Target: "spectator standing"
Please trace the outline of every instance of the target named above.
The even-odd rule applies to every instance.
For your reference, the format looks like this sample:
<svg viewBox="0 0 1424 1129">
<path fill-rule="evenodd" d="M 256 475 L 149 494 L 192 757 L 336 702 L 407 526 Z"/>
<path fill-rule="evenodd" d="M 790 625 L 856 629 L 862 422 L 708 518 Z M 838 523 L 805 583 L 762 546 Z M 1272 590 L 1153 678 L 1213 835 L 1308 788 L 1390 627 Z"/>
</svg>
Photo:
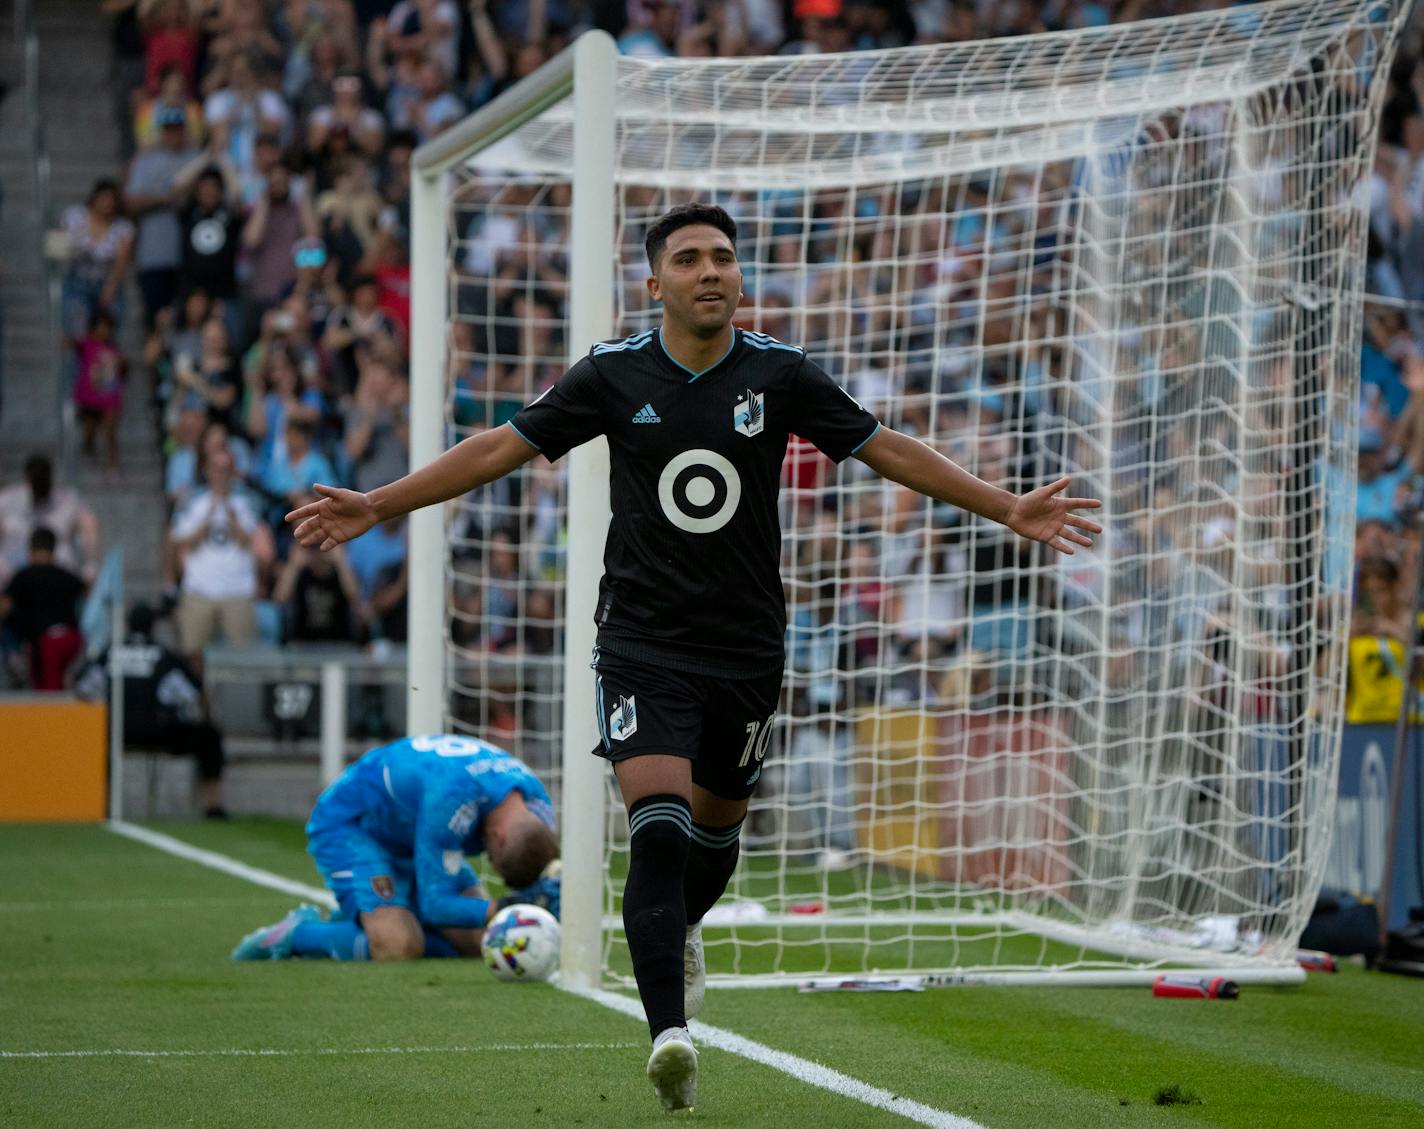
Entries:
<svg viewBox="0 0 1424 1129">
<path fill-rule="evenodd" d="M 144 92 L 151 98 L 159 93 L 166 72 L 175 71 L 183 78 L 185 92 L 196 89 L 197 68 L 199 51 L 199 36 L 188 0 L 158 0 L 142 5 L 145 49 L 145 67 Z"/>
<path fill-rule="evenodd" d="M 216 301 L 230 301 L 237 296 L 236 264 L 240 245 L 241 220 L 236 208 L 237 192 L 236 172 L 225 174 L 221 164 L 208 163 L 200 167 L 188 166 L 192 174 L 192 190 L 187 204 L 180 214 L 181 251 L 178 291 L 184 297 L 199 288 Z"/>
<path fill-rule="evenodd" d="M 286 464 L 285 430 L 287 423 L 294 420 L 313 426 L 320 422 L 324 409 L 324 402 L 319 392 L 312 388 L 304 388 L 299 357 L 293 346 L 282 343 L 265 351 L 260 366 L 253 370 L 248 383 L 245 419 L 247 436 L 258 447 L 257 472 L 265 481 L 269 469 Z M 284 310 L 277 315 L 289 317 Z"/>
<path fill-rule="evenodd" d="M 361 373 L 353 400 L 345 414 L 345 450 L 352 464 L 355 489 L 362 491 L 371 490 L 389 480 L 390 472 L 407 466 L 408 421 L 407 416 L 408 389 L 404 378 L 394 373 L 386 362 L 370 357 Z"/>
<path fill-rule="evenodd" d="M 63 690 L 65 673 L 82 648 L 83 639 L 78 630 L 79 606 L 87 588 L 83 580 L 70 570 L 55 563 L 57 540 L 53 531 L 42 527 L 34 530 L 29 539 L 29 561 L 10 580 L 0 600 L 0 617 L 9 631 L 22 641 L 28 654 L 31 689 L 43 691 Z"/>
<path fill-rule="evenodd" d="M 363 275 L 357 277 L 352 285 L 350 302 L 332 311 L 322 336 L 322 346 L 331 360 L 335 387 L 339 395 L 347 395 L 357 388 L 359 368 L 359 355 L 362 350 L 379 352 L 388 349 L 398 340 L 398 326 L 392 317 L 379 307 L 380 289 L 373 276 Z"/>
<path fill-rule="evenodd" d="M 333 134 L 344 133 L 365 153 L 374 156 L 380 153 L 385 136 L 386 122 L 380 112 L 364 104 L 361 79 L 356 74 L 343 74 L 333 80 L 331 86 L 331 101 L 312 110 L 307 120 L 306 145 L 308 152 L 320 152 Z"/>
<path fill-rule="evenodd" d="M 357 267 L 367 256 L 376 238 L 377 226 L 384 204 L 372 185 L 370 165 L 360 154 L 349 154 L 333 168 L 333 187 L 317 197 L 315 207 L 324 243 L 339 258 L 344 282 L 349 285 Z"/>
<path fill-rule="evenodd" d="M 190 87 L 181 69 L 173 64 L 164 69 L 157 95 L 141 103 L 134 117 L 133 128 L 136 144 L 141 149 L 159 144 L 161 130 L 160 117 L 167 112 L 176 111 L 183 116 L 189 140 L 200 144 L 205 134 L 201 104 L 189 96 Z"/>
<path fill-rule="evenodd" d="M 234 469 L 232 455 L 223 447 L 203 451 L 203 472 L 207 485 L 175 516 L 172 539 L 182 559 L 181 592 L 176 615 L 181 652 L 191 660 L 200 660 L 203 648 L 219 634 L 230 644 L 252 643 L 257 631 L 253 601 L 257 592 L 257 550 L 263 527 L 249 500 L 233 491 Z"/>
<path fill-rule="evenodd" d="M 143 604 L 130 610 L 123 661 L 124 741 L 133 745 L 162 748 L 173 756 L 193 756 L 197 763 L 201 802 L 207 819 L 227 819 L 222 801 L 221 780 L 225 760 L 222 736 L 209 717 L 197 678 L 176 652 L 153 641 L 154 612 Z M 107 650 L 83 667 L 76 679 L 75 690 L 81 697 L 98 701 L 108 701 L 109 654 Z"/>
<path fill-rule="evenodd" d="M 1415 473 L 1407 460 L 1402 459 L 1390 467 L 1383 436 L 1374 428 L 1363 428 L 1360 435 L 1356 512 L 1357 522 L 1380 521 L 1397 530 L 1399 524 L 1398 509 L 1399 493 Z"/>
<path fill-rule="evenodd" d="M 280 522 L 284 514 L 302 504 L 309 498 L 314 482 L 330 483 L 335 479 L 335 474 L 327 458 L 313 447 L 314 422 L 290 416 L 285 421 L 283 442 L 275 448 L 262 468 L 261 485 L 265 492 L 280 500 L 280 507 L 269 515 L 272 522 Z"/>
<path fill-rule="evenodd" d="M 618 38 L 618 47 L 620 52 L 631 57 L 654 59 L 674 58 L 677 54 L 678 41 L 684 30 L 690 29 L 695 21 L 684 13 L 681 0 L 652 0 L 642 6 L 645 12 L 635 25 Z"/>
<path fill-rule="evenodd" d="M 55 563 L 75 572 L 91 584 L 99 571 L 99 528 L 94 513 L 73 489 L 55 485 L 52 460 L 42 454 L 34 454 L 26 461 L 23 472 L 25 481 L 0 490 L 0 583 L 25 563 L 31 534 L 40 527 L 49 529 L 56 536 Z"/>
<path fill-rule="evenodd" d="M 179 174 L 198 155 L 188 141 L 186 116 L 181 108 L 165 107 L 157 115 L 158 145 L 141 150 L 131 165 L 126 187 L 126 196 L 130 213 L 138 218 L 134 258 L 145 315 L 145 325 L 150 328 L 158 311 L 170 305 L 176 296 L 182 255 L 182 228 L 175 203 Z"/>
<path fill-rule="evenodd" d="M 214 13 L 208 27 L 211 37 L 207 52 L 212 65 L 204 80 L 204 91 L 213 91 L 232 81 L 233 74 L 240 61 L 248 63 L 256 73 L 264 77 L 281 71 L 285 49 L 268 25 L 267 5 L 265 0 L 222 0 L 221 7 Z"/>
<path fill-rule="evenodd" d="M 401 100 L 393 110 L 392 124 L 397 128 L 412 130 L 421 144 L 428 141 L 465 115 L 466 109 L 464 103 L 448 89 L 448 76 L 440 64 L 427 59 L 420 66 L 416 88 L 412 96 Z"/>
<path fill-rule="evenodd" d="M 179 410 L 196 407 L 205 409 L 210 420 L 222 423 L 231 430 L 234 426 L 241 384 L 236 361 L 231 352 L 227 327 L 221 318 L 212 315 L 204 325 L 200 337 L 200 351 L 196 357 L 181 352 L 174 359 L 175 396 Z"/>
<path fill-rule="evenodd" d="M 243 229 L 243 246 L 247 254 L 251 271 L 247 289 L 249 305 L 246 322 L 252 330 L 258 326 L 261 314 L 279 303 L 296 281 L 294 248 L 299 240 L 317 236 L 317 225 L 309 203 L 304 194 L 296 191 L 291 171 L 284 164 L 278 164 L 269 172 L 265 192 L 252 211 Z"/>
<path fill-rule="evenodd" d="M 122 203 L 118 183 L 111 179 L 101 179 L 95 182 L 85 205 L 73 205 L 63 213 L 61 224 L 69 243 L 69 261 L 62 287 L 63 328 L 69 339 L 74 342 L 84 335 L 94 312 L 101 308 L 109 310 L 117 323 L 123 324 L 123 285 L 132 263 L 134 229 L 132 223 L 122 216 Z"/>
<path fill-rule="evenodd" d="M 458 60 L 460 17 L 455 0 L 399 0 L 391 10 L 385 24 L 385 41 L 392 53 L 412 52 L 420 54 L 441 68 L 447 78 L 455 74 Z"/>
<path fill-rule="evenodd" d="M 76 344 L 77 376 L 74 391 L 74 399 L 82 427 L 82 452 L 87 457 L 94 458 L 96 438 L 102 435 L 105 444 L 106 464 L 111 476 L 118 472 L 118 426 L 123 404 L 124 362 L 115 341 L 115 327 L 112 315 L 100 308 L 92 316 L 88 333 Z"/>
<path fill-rule="evenodd" d="M 362 617 L 359 584 L 342 547 L 332 552 L 322 554 L 295 543 L 273 590 L 273 599 L 285 609 L 287 624 L 287 641 L 298 643 L 351 642 L 355 640 L 357 621 Z"/>
<path fill-rule="evenodd" d="M 290 126 L 290 114 L 280 95 L 261 86 L 257 70 L 252 59 L 244 53 L 234 56 L 227 68 L 227 83 L 208 97 L 204 107 L 205 121 L 212 137 L 215 151 L 226 155 L 244 176 L 253 169 L 257 139 L 265 134 L 284 135 Z"/>
<path fill-rule="evenodd" d="M 404 640 L 404 606 L 406 589 L 407 541 L 406 523 L 403 517 L 377 525 L 348 544 L 348 559 L 359 586 L 361 604 L 369 637 Z"/>
</svg>

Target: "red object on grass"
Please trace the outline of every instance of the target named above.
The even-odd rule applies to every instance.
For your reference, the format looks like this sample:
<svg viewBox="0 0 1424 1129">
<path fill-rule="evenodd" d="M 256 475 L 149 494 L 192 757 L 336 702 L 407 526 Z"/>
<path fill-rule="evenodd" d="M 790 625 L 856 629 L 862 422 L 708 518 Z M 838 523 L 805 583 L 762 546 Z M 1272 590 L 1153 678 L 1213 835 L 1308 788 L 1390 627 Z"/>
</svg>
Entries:
<svg viewBox="0 0 1424 1129">
<path fill-rule="evenodd" d="M 1161 975 L 1153 982 L 1153 996 L 1161 998 L 1201 999 L 1236 999 L 1239 995 L 1239 988 L 1235 982 L 1223 977 L 1180 975 Z"/>
</svg>

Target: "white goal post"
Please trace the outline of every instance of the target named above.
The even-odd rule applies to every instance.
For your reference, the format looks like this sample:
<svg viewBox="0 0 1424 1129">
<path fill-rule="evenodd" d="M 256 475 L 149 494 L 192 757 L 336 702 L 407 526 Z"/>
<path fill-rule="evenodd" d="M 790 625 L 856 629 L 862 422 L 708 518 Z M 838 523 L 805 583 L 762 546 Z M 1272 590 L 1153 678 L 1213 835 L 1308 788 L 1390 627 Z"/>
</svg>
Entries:
<svg viewBox="0 0 1424 1129">
<path fill-rule="evenodd" d="M 643 282 L 642 232 L 666 208 L 696 198 L 720 203 L 736 218 L 748 297 L 736 320 L 744 329 L 797 344 L 883 419 L 1016 492 L 1067 474 L 1076 493 L 1103 497 L 1106 532 L 1093 552 L 1060 559 L 880 481 L 853 459 L 837 468 L 793 438 L 781 505 L 789 621 L 786 688 L 731 889 L 706 926 L 710 981 L 720 985 L 928 983 L 1142 982 L 1174 966 L 1281 984 L 1301 979 L 1294 952 L 1326 862 L 1342 710 L 1368 179 L 1385 77 L 1405 10 L 1399 0 L 1284 1 L 1075 32 L 842 55 L 682 60 L 626 59 L 597 32 L 415 154 L 412 199 L 412 466 L 472 431 L 503 423 L 595 342 L 657 325 Z M 589 657 L 608 508 L 606 444 L 598 442 L 411 519 L 410 729 L 472 731 L 513 748 L 547 778 L 560 801 L 564 850 L 564 981 L 574 987 L 630 983 L 618 912 L 627 835 L 596 741 Z"/>
</svg>

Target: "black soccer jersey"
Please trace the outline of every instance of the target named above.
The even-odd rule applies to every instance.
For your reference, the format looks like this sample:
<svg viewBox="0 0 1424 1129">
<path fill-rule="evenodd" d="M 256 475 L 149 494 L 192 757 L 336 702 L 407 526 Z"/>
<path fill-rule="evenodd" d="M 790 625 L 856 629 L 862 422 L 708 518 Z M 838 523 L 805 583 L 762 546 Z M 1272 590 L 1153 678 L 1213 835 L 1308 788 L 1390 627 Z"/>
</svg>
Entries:
<svg viewBox="0 0 1424 1129">
<path fill-rule="evenodd" d="M 712 367 L 695 374 L 671 358 L 662 346 L 660 330 L 649 330 L 622 341 L 598 344 L 546 393 L 520 411 L 509 425 L 552 461 L 596 435 L 607 435 L 610 448 L 612 513 L 597 611 L 598 645 L 612 653 L 691 672 L 737 676 L 770 672 L 782 663 L 786 605 L 779 568 L 781 546 L 778 501 L 783 461 L 790 433 L 805 437 L 837 463 L 854 453 L 872 436 L 880 424 L 799 349 L 763 335 L 736 329 L 728 352 Z"/>
</svg>

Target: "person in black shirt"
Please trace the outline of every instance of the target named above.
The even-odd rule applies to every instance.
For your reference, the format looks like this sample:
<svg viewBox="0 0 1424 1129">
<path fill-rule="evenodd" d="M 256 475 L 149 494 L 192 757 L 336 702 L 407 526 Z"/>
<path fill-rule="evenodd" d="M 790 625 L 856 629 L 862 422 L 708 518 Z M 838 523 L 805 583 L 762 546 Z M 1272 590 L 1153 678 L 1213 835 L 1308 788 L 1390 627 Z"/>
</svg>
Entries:
<svg viewBox="0 0 1424 1129">
<path fill-rule="evenodd" d="M 240 243 L 241 219 L 230 200 L 230 187 L 220 166 L 205 165 L 197 172 L 190 203 L 181 212 L 182 239 L 178 289 L 181 296 L 200 288 L 216 300 L 227 301 L 237 297 L 236 269 Z"/>
<path fill-rule="evenodd" d="M 140 603 L 129 610 L 128 633 L 122 653 L 124 743 L 131 745 L 162 748 L 171 755 L 192 755 L 196 760 L 203 808 L 207 819 L 227 819 L 222 801 L 221 778 L 225 760 L 222 735 L 210 719 L 196 676 L 175 651 L 153 641 L 154 611 Z M 108 701 L 110 656 L 107 649 L 82 667 L 75 681 L 75 693 L 88 700 Z"/>
<path fill-rule="evenodd" d="M 272 593 L 274 601 L 287 609 L 288 617 L 287 641 L 296 643 L 315 642 L 354 642 L 360 601 L 359 584 L 343 553 L 319 554 L 295 544 Z"/>
<path fill-rule="evenodd" d="M 742 291 L 734 221 L 719 207 L 689 203 L 664 214 L 647 232 L 648 290 L 664 309 L 661 327 L 595 346 L 548 391 L 503 426 L 464 440 L 426 467 L 365 494 L 317 485 L 320 500 L 289 513 L 298 542 L 327 549 L 358 536 L 380 520 L 452 498 L 507 474 L 541 452 L 551 460 L 599 434 L 610 442 L 612 514 L 596 616 L 600 754 L 613 762 L 630 820 L 630 859 L 623 904 L 626 937 L 654 1045 L 647 1072 L 667 1109 L 690 1107 L 695 1097 L 696 1057 L 685 1022 L 701 1006 L 704 982 L 699 922 L 724 891 L 737 859 L 741 824 L 767 748 L 780 686 L 785 620 L 777 497 L 789 434 L 802 435 L 837 462 L 854 455 L 887 479 L 1004 524 L 1020 536 L 1071 554 L 1102 527 L 1073 511 L 1100 506 L 1097 500 L 1067 497 L 1068 478 L 1016 496 L 970 474 L 925 444 L 881 425 L 798 348 L 731 325 Z"/>
<path fill-rule="evenodd" d="M 83 645 L 78 629 L 79 608 L 87 587 L 79 576 L 54 562 L 58 540 L 53 531 L 39 526 L 31 534 L 29 541 L 29 563 L 14 574 L 0 599 L 0 620 L 27 648 L 29 659 L 31 688 L 38 690 L 61 690 L 65 673 Z"/>
</svg>

